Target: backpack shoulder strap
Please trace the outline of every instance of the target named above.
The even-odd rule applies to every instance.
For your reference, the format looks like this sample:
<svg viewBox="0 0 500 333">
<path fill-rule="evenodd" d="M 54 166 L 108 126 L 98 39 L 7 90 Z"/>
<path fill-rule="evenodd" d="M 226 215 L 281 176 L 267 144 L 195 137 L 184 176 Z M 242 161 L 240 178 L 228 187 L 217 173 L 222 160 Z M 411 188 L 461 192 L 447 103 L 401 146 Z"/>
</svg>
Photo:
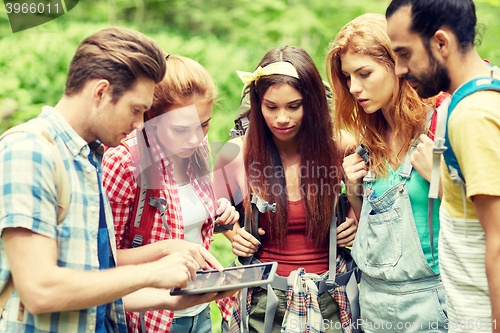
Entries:
<svg viewBox="0 0 500 333">
<path fill-rule="evenodd" d="M 428 227 L 430 239 L 431 253 L 434 266 L 438 267 L 434 258 L 434 249 L 433 242 L 434 244 L 433 221 L 433 214 L 434 200 L 438 198 L 440 179 L 440 168 L 441 156 L 446 149 L 444 136 L 446 131 L 446 125 L 448 108 L 451 98 L 447 98 L 441 102 L 440 106 L 436 109 L 437 115 L 436 126 L 434 136 L 433 156 L 432 165 L 431 179 L 429 187 L 428 202 Z"/>
<path fill-rule="evenodd" d="M 237 115 L 234 121 L 236 125 L 230 131 L 230 135 L 231 139 L 245 135 L 248 128 L 249 122 L 249 115 L 251 107 L 250 104 L 250 94 L 249 96 L 250 88 L 247 84 L 243 88 L 240 101 L 240 106 L 238 110 Z"/>
<path fill-rule="evenodd" d="M 148 204 L 150 197 L 150 192 L 147 188 L 147 184 L 144 172 L 141 170 L 134 201 L 133 211 L 131 216 L 129 237 L 131 248 L 142 246 L 148 243 L 154 223 L 154 216 L 155 214 L 154 207 Z M 127 138 L 121 141 L 121 143 L 132 156 L 133 160 L 138 161 L 138 155 L 139 153 L 137 144 L 137 140 L 133 140 L 136 138 Z"/>
<path fill-rule="evenodd" d="M 329 271 L 328 278 L 325 283 L 328 287 L 333 288 L 338 286 L 339 284 L 336 283 L 336 269 L 337 247 L 337 233 L 336 228 L 339 222 L 337 218 L 342 218 L 342 212 L 340 212 L 341 208 L 339 207 L 344 203 L 338 203 L 342 200 L 342 194 L 336 198 L 334 205 L 334 211 L 331 218 L 330 225 L 329 250 Z M 340 223 L 344 222 L 342 220 Z M 345 215 L 344 218 L 345 221 Z"/>
<path fill-rule="evenodd" d="M 446 129 L 444 135 L 445 143 L 447 148 L 443 153 L 444 158 L 453 180 L 455 184 L 465 181 L 459 166 L 456 156 L 454 153 L 449 140 L 448 124 L 450 116 L 457 104 L 466 97 L 476 92 L 489 90 L 500 92 L 500 80 L 493 77 L 495 72 L 499 73 L 498 67 L 493 67 L 491 71 L 491 76 L 487 77 L 477 78 L 467 82 L 458 89 L 452 96 L 448 109 L 446 121 Z"/>
<path fill-rule="evenodd" d="M 269 210 L 276 214 L 276 203 L 270 204 L 258 196 L 254 194 L 248 194 L 251 196 L 250 203 L 251 210 L 251 214 L 245 214 L 244 219 L 244 226 L 245 230 L 253 236 L 260 242 L 261 240 L 259 233 L 258 235 L 260 213 L 261 215 Z M 241 264 L 247 265 L 251 263 L 254 259 L 254 255 L 248 257 L 237 257 Z M 253 215 L 253 221 L 251 220 Z"/>
<path fill-rule="evenodd" d="M 437 118 L 435 131 L 434 135 L 433 158 L 432 170 L 431 177 L 429 193 L 429 198 L 436 199 L 438 198 L 438 194 L 440 177 L 440 166 L 441 156 L 447 148 L 445 144 L 445 137 L 448 107 L 451 101 L 451 98 L 446 98 L 436 110 L 437 114 Z"/>
<path fill-rule="evenodd" d="M 2 317 L 3 313 L 3 311 L 8 301 L 12 295 L 14 291 L 15 287 L 13 282 L 12 275 L 9 275 L 9 277 L 1 293 L 0 294 L 0 318 Z"/>
<path fill-rule="evenodd" d="M 55 176 L 58 200 L 58 207 L 57 224 L 61 224 L 67 215 L 69 208 L 70 196 L 69 181 L 63 159 L 53 137 L 47 131 L 40 129 L 39 125 L 35 124 L 31 122 L 27 122 L 12 128 L 3 133 L 0 137 L 0 140 L 10 134 L 22 132 L 27 132 L 32 134 L 39 138 L 41 142 L 47 142 L 54 156 L 55 168 Z"/>
<path fill-rule="evenodd" d="M 469 95 L 479 91 L 491 90 L 500 92 L 500 80 L 494 79 L 493 74 L 499 70 L 493 66 L 490 77 L 477 78 L 467 82 L 463 85 L 453 94 L 451 98 L 446 98 L 437 109 L 437 117 L 435 139 L 433 150 L 433 160 L 431 178 L 428 197 L 429 198 L 428 209 L 428 223 L 431 245 L 431 252 L 433 261 L 435 266 L 433 248 L 433 209 L 434 199 L 438 198 L 440 178 L 440 171 L 441 155 L 443 155 L 452 180 L 460 189 L 462 196 L 464 211 L 464 218 L 466 219 L 465 181 L 457 160 L 450 143 L 448 129 L 448 123 L 451 113 L 459 102 Z"/>
</svg>

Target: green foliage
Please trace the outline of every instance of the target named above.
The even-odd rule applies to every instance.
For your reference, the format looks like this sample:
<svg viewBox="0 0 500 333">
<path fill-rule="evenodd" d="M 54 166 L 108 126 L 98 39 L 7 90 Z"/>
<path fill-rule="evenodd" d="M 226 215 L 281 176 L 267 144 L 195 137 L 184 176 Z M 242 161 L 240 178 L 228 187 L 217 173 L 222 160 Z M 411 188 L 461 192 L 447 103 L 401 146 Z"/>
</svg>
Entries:
<svg viewBox="0 0 500 333">
<path fill-rule="evenodd" d="M 484 3 L 488 4 L 492 6 L 498 6 L 496 7 L 500 6 L 500 0 L 477 0 L 477 2 Z"/>
<path fill-rule="evenodd" d="M 235 258 L 235 256 L 232 252 L 231 242 L 222 234 L 215 234 L 210 248 L 210 252 L 215 256 L 224 267 L 228 267 L 232 262 Z M 214 333 L 220 332 L 221 316 L 220 311 L 214 301 L 211 304 L 211 312 L 212 320 L 213 324 L 212 331 Z"/>
<path fill-rule="evenodd" d="M 62 95 L 64 90 L 68 65 L 79 42 L 91 32 L 101 29 L 105 25 L 73 25 L 67 28 L 63 25 L 51 24 L 51 31 L 42 26 L 35 32 L 27 31 L 14 34 L 4 35 L 0 40 L 0 49 L 2 50 L 0 58 L 0 112 L 5 102 L 13 99 L 18 110 L 2 123 L 2 130 L 37 116 L 40 112 L 40 108 L 44 105 L 55 105 Z"/>
<path fill-rule="evenodd" d="M 0 117 L 16 110 L 0 124 L 0 132 L 37 115 L 44 104 L 55 105 L 63 93 L 68 65 L 79 42 L 88 35 L 102 28 L 112 25 L 122 26 L 142 31 L 157 41 L 166 52 L 183 55 L 197 60 L 213 75 L 219 90 L 219 102 L 214 106 L 213 120 L 209 134 L 211 142 L 224 142 L 228 140 L 228 133 L 239 105 L 242 84 L 236 74 L 236 70 L 253 71 L 261 58 L 269 49 L 286 45 L 302 46 L 311 56 L 325 79 L 324 59 L 330 42 L 344 25 L 357 16 L 367 12 L 384 13 L 390 0 L 340 0 L 334 1 L 312 0 L 174 0 L 164 1 L 142 0 L 81 0 L 74 9 L 56 20 L 22 32 L 12 34 L 6 13 L 0 5 Z M 500 64 L 500 0 L 476 0 L 478 20 L 485 28 L 482 33 L 482 43 L 478 48 L 480 55 L 494 64 Z M 217 234 L 211 250 L 226 267 L 234 258 L 229 241 Z M 214 332 L 218 332 L 220 316 L 213 308 Z"/>
<path fill-rule="evenodd" d="M 498 19 L 500 16 L 500 0 L 483 0 L 485 3 L 476 3 L 479 28 L 479 35 L 477 39 L 479 43 L 477 47 L 478 52 L 483 58 L 488 60 L 491 64 L 499 66 L 500 64 L 500 22 Z"/>
<path fill-rule="evenodd" d="M 104 1 L 90 0 L 80 2 L 74 9 L 58 19 L 41 26 L 15 34 L 11 33 L 5 12 L 0 12 L 0 109 L 14 106 L 19 110 L 0 125 L 1 130 L 26 120 L 38 114 L 41 106 L 45 104 L 55 104 L 63 92 L 67 67 L 77 45 L 86 36 L 92 32 L 109 25 L 110 22 L 142 31 L 157 40 L 166 51 L 190 57 L 204 65 L 218 83 L 220 102 L 215 106 L 210 139 L 221 143 L 228 139 L 228 129 L 233 126 L 233 119 L 238 106 L 242 85 L 235 73 L 236 70 L 252 71 L 267 50 L 284 45 L 297 45 L 308 51 L 325 79 L 324 59 L 329 43 L 341 27 L 355 17 L 365 12 L 384 13 L 389 0 L 342 0 L 325 2 L 321 0 L 232 0 L 157 1 L 147 0 L 112 0 Z M 477 0 L 479 22 L 484 25 L 483 42 L 478 48 L 481 55 L 493 63 L 500 64 L 500 52 L 497 46 L 500 33 L 500 23 L 496 18 L 500 15 L 499 0 Z"/>
</svg>

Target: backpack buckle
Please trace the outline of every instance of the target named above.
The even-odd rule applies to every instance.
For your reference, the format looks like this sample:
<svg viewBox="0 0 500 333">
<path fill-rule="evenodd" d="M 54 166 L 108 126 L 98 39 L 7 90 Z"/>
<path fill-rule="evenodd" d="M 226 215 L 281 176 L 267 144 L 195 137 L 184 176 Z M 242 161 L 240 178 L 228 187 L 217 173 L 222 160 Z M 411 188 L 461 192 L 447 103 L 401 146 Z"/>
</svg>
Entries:
<svg viewBox="0 0 500 333">
<path fill-rule="evenodd" d="M 334 289 L 339 287 L 340 286 L 335 280 L 335 274 L 334 276 L 330 276 L 330 273 L 328 277 L 324 282 L 324 283 L 328 288 L 329 289 Z M 319 286 L 318 284 L 318 288 L 319 290 Z"/>
<path fill-rule="evenodd" d="M 433 154 L 442 154 L 448 149 L 445 144 L 445 141 L 447 141 L 443 138 L 438 138 L 435 138 L 435 140 L 433 148 Z"/>
<path fill-rule="evenodd" d="M 230 130 L 230 135 L 231 139 L 233 139 L 244 135 L 245 133 L 243 129 L 239 129 L 233 128 L 231 129 Z"/>
<path fill-rule="evenodd" d="M 450 178 L 455 185 L 460 187 L 465 185 L 465 183 L 463 179 L 461 177 L 457 169 L 456 170 L 452 165 L 449 166 Z"/>
<path fill-rule="evenodd" d="M 143 236 L 139 235 L 136 234 L 133 239 L 132 244 L 131 243 L 130 248 L 133 248 L 142 246 L 143 240 Z"/>
<path fill-rule="evenodd" d="M 270 210 L 274 213 L 276 213 L 276 203 L 270 204 L 266 201 L 256 195 L 253 195 L 251 200 L 251 204 L 254 204 L 260 213 L 264 213 Z"/>
</svg>

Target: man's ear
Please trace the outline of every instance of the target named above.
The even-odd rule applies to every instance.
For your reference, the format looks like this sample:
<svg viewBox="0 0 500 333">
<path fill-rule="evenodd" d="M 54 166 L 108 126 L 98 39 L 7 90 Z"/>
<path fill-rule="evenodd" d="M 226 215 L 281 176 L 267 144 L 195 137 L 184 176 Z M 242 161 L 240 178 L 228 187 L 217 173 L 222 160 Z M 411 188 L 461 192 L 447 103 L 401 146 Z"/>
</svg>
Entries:
<svg viewBox="0 0 500 333">
<path fill-rule="evenodd" d="M 100 79 L 94 84 L 92 94 L 93 92 L 93 99 L 96 104 L 96 106 L 98 106 L 104 102 L 110 100 L 112 100 L 112 89 L 110 84 L 108 80 L 104 79 Z"/>
<path fill-rule="evenodd" d="M 451 45 L 452 39 L 452 35 L 450 35 L 450 31 L 446 29 L 440 29 L 436 31 L 434 35 L 431 39 L 431 47 L 435 49 L 437 53 L 439 53 L 443 58 L 447 58 L 450 54 Z"/>
</svg>

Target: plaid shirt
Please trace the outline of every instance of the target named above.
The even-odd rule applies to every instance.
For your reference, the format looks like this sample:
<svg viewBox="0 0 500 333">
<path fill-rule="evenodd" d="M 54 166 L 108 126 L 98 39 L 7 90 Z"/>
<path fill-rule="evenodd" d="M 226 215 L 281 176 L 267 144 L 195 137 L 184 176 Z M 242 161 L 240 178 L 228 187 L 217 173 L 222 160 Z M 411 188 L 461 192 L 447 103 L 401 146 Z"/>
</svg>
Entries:
<svg viewBox="0 0 500 333">
<path fill-rule="evenodd" d="M 108 149 L 103 158 L 104 186 L 110 201 L 115 221 L 116 241 L 118 249 L 130 248 L 129 231 L 137 187 L 135 172 L 135 165 L 131 153 L 122 145 Z M 164 178 L 164 183 L 160 188 L 160 197 L 167 201 L 167 206 L 165 210 L 165 216 L 171 232 L 173 239 L 184 239 L 184 227 L 178 190 L 178 186 L 173 176 L 173 163 L 165 155 L 153 134 L 148 137 L 152 155 Z M 193 169 L 191 156 L 187 171 L 191 184 L 208 211 L 209 217 L 204 223 L 201 230 L 204 246 L 208 249 L 211 242 L 213 231 L 213 218 L 217 204 L 210 179 L 208 174 L 206 183 L 196 178 Z M 145 324 L 148 332 L 168 332 L 171 326 L 174 312 L 166 310 L 150 311 L 145 313 Z M 156 209 L 155 222 L 152 229 L 148 244 L 163 240 L 169 239 L 169 235 L 162 222 L 160 212 Z M 140 324 L 140 314 L 136 312 L 127 312 L 127 321 L 129 332 L 139 332 Z M 207 162 L 208 158 L 207 139 L 201 147 Z M 129 138 L 136 136 L 134 132 Z"/>
<path fill-rule="evenodd" d="M 227 322 L 230 323 L 232 314 L 233 314 L 233 305 L 235 304 L 236 300 L 235 294 L 231 296 L 217 301 L 216 302 L 216 303 L 219 308 L 220 309 L 222 318 Z"/>
<path fill-rule="evenodd" d="M 97 248 L 100 204 L 99 184 L 97 174 L 103 172 L 99 166 L 102 155 L 94 151 L 94 159 L 98 165 L 97 171 L 88 158 L 90 151 L 89 146 L 53 107 L 44 106 L 40 116 L 33 120 L 53 136 L 65 163 L 70 187 L 71 200 L 67 217 L 61 224 L 57 226 L 57 195 L 55 178 L 55 164 L 52 152 L 47 143 L 42 143 L 31 133 L 17 133 L 9 135 L 0 141 L 0 232 L 6 228 L 23 227 L 35 233 L 57 240 L 58 248 L 58 265 L 76 270 L 99 271 L 99 264 Z M 0 320 L 0 332 L 60 332 L 95 331 L 96 321 L 96 307 L 81 310 L 33 315 L 26 311 L 22 321 L 17 321 L 20 299 L 16 290 L 8 301 L 4 315 Z M 126 332 L 125 315 L 121 298 L 107 306 L 107 315 L 115 329 L 121 332 Z M 0 239 L 0 290 L 4 287 L 10 275 L 10 268 L 3 244 Z M 108 200 L 104 197 L 105 216 L 107 221 L 113 221 Z M 108 230 L 111 240 L 114 234 L 113 224 L 109 223 Z M 116 258 L 116 248 L 111 241 L 112 256 Z"/>
<path fill-rule="evenodd" d="M 297 289 L 293 282 L 301 281 L 304 274 L 303 268 L 291 272 L 288 279 L 287 296 L 287 305 L 286 314 L 291 314 L 292 318 L 297 326 L 301 323 L 306 324 L 308 319 L 312 320 L 313 315 L 311 311 L 317 312 L 317 302 L 310 301 L 319 295 L 304 294 L 304 289 L 300 287 Z M 352 315 L 350 306 L 345 288 L 345 286 L 340 286 L 336 288 L 328 290 L 339 306 L 342 325 L 344 332 L 351 333 L 351 327 L 350 327 Z M 230 320 L 230 333 L 241 333 L 240 327 L 241 323 L 241 313 L 240 309 L 241 295 L 239 291 L 234 302 L 234 306 Z M 336 264 L 336 274 L 347 272 L 345 259 L 338 254 Z M 252 293 L 262 289 L 258 287 L 253 289 L 249 289 L 247 304 L 247 318 L 250 313 Z M 304 288 L 310 293 L 313 288 Z M 285 329 L 283 325 L 282 332 Z M 308 328 L 313 330 L 313 327 Z"/>
<path fill-rule="evenodd" d="M 287 309 L 284 315 L 282 327 L 282 331 L 289 332 L 301 332 L 324 333 L 323 320 L 319 304 L 319 297 L 318 288 L 315 282 L 321 278 L 318 274 L 306 273 L 304 268 L 300 268 L 291 272 L 288 278 L 287 297 Z"/>
</svg>

